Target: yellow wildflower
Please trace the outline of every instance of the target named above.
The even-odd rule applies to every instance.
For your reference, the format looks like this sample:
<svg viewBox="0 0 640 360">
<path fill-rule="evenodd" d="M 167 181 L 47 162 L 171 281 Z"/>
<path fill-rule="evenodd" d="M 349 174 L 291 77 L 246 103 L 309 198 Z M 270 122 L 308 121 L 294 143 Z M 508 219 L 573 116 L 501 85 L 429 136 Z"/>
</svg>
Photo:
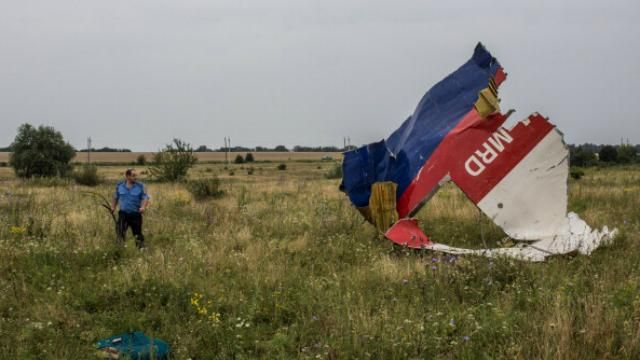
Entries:
<svg viewBox="0 0 640 360">
<path fill-rule="evenodd" d="M 26 228 L 21 226 L 11 226 L 10 231 L 11 235 L 12 234 L 18 235 L 23 234 L 26 232 Z"/>
</svg>

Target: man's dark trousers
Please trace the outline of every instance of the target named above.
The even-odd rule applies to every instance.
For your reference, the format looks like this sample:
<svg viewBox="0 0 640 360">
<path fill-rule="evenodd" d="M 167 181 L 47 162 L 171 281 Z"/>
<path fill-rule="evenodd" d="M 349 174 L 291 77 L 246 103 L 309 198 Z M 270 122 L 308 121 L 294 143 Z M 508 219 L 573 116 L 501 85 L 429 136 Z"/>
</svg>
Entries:
<svg viewBox="0 0 640 360">
<path fill-rule="evenodd" d="M 136 246 L 139 248 L 145 248 L 144 240 L 144 236 L 142 233 L 142 224 L 143 222 L 141 213 L 127 213 L 123 211 L 119 211 L 118 221 L 117 228 L 119 238 L 124 242 L 126 232 L 129 227 L 131 227 L 132 232 L 136 239 Z"/>
</svg>

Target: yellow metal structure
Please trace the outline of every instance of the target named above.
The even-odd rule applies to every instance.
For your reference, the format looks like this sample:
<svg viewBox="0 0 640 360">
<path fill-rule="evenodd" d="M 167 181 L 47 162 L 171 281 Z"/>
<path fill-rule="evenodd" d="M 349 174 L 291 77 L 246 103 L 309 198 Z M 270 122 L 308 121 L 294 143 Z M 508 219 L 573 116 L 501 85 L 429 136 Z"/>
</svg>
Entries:
<svg viewBox="0 0 640 360">
<path fill-rule="evenodd" d="M 377 182 L 372 185 L 369 203 L 369 209 L 372 222 L 380 232 L 384 233 L 388 229 L 398 220 L 398 213 L 396 209 L 396 198 L 397 184 L 390 182 Z"/>
<path fill-rule="evenodd" d="M 475 107 L 481 117 L 485 117 L 500 110 L 499 104 L 499 100 L 497 90 L 495 83 L 492 78 L 489 82 L 488 86 L 480 91 L 478 99 L 475 104 Z"/>
</svg>

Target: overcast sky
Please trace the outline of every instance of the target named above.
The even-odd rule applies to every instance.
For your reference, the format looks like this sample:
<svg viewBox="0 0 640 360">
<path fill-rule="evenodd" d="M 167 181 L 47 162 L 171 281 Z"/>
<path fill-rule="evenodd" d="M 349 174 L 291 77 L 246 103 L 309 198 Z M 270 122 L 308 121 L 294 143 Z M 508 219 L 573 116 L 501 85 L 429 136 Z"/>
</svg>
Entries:
<svg viewBox="0 0 640 360">
<path fill-rule="evenodd" d="M 475 44 L 481 40 L 510 74 L 501 88 L 502 107 L 516 109 L 512 122 L 537 111 L 551 118 L 570 143 L 619 143 L 621 137 L 640 144 L 640 116 L 636 107 L 640 100 L 640 1 L 500 1 L 258 0 L 254 1 L 176 0 L 42 1 L 0 0 L 0 146 L 9 145 L 21 123 L 54 125 L 75 147 L 82 148 L 90 135 L 95 147 L 112 146 L 154 151 L 177 136 L 195 145 L 221 146 L 225 135 L 231 136 L 234 145 L 342 145 L 342 136 L 349 135 L 354 145 L 383 139 L 410 114 L 425 91 L 470 58 Z"/>
</svg>

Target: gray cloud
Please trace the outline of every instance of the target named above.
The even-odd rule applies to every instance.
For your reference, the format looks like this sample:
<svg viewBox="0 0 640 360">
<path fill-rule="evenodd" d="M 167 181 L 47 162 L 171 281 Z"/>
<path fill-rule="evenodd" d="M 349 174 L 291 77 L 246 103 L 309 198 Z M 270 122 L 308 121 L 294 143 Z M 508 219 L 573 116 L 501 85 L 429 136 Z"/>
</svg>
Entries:
<svg viewBox="0 0 640 360">
<path fill-rule="evenodd" d="M 230 135 L 237 145 L 341 144 L 342 135 L 350 135 L 355 144 L 365 143 L 385 137 L 404 120 L 427 89 L 469 58 L 476 42 L 481 40 L 503 64 L 510 76 L 502 88 L 503 108 L 517 108 L 516 119 L 536 110 L 551 118 L 572 142 L 618 143 L 621 136 L 640 143 L 640 134 L 634 106 L 640 95 L 640 47 L 639 3 L 635 1 L 538 1 L 525 4 L 511 1 L 322 1 L 281 0 L 275 1 L 4 1 L 0 6 L 0 145 L 10 143 L 22 122 L 55 125 L 75 146 L 83 146 L 85 137 L 92 136 L 95 146 L 119 146 L 152 151 L 177 136 L 197 145 L 221 146 L 223 136 Z"/>
</svg>

